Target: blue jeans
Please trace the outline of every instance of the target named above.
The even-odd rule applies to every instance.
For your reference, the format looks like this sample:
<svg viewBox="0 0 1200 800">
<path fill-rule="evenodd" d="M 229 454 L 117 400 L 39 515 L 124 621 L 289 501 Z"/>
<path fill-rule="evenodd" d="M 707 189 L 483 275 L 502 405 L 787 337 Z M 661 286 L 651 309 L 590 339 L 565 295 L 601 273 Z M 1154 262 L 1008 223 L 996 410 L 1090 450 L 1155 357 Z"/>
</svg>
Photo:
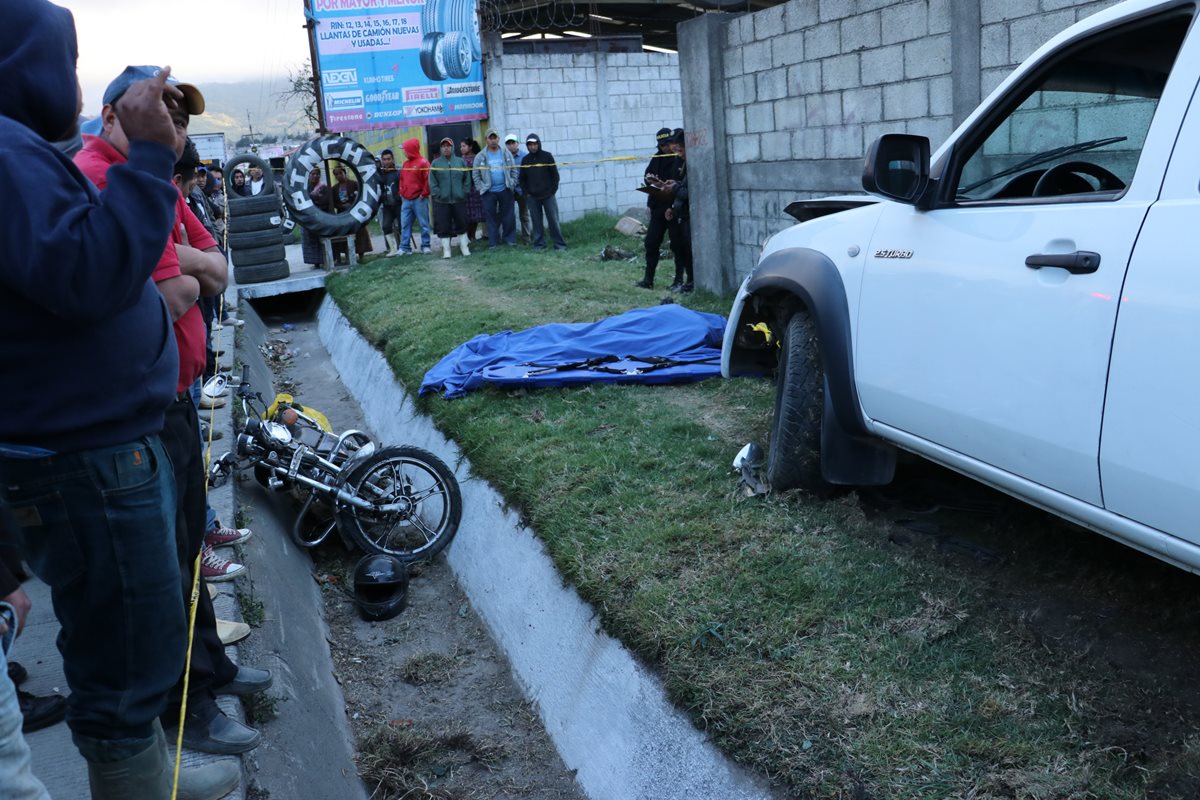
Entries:
<svg viewBox="0 0 1200 800">
<path fill-rule="evenodd" d="M 499 246 L 503 242 L 511 245 L 516 243 L 516 224 L 514 210 L 514 195 L 512 190 L 506 189 L 499 191 L 492 191 L 484 192 L 481 196 L 488 231 L 489 247 Z"/>
<path fill-rule="evenodd" d="M 556 197 L 552 195 L 546 198 L 540 199 L 530 196 L 527 201 L 532 219 L 533 237 L 532 243 L 534 248 L 545 249 L 545 233 L 547 228 L 551 239 L 556 249 L 562 250 L 566 249 L 566 244 L 559 226 Z M 543 225 L 543 213 L 546 218 Z"/>
<path fill-rule="evenodd" d="M 53 607 L 62 628 L 57 641 L 70 694 L 66 719 L 82 755 L 90 762 L 119 761 L 142 752 L 154 738 L 153 724 L 165 708 L 167 694 L 183 671 L 186 629 L 175 540 L 176 491 L 172 465 L 157 435 L 118 445 L 36 459 L 0 459 L 0 497 L 22 551 L 33 570 L 51 589 Z"/>
<path fill-rule="evenodd" d="M 49 796 L 43 784 L 32 774 L 30 750 L 22 734 L 23 718 L 19 706 L 16 689 L 7 675 L 7 660 L 4 650 L 0 646 L 0 786 L 4 791 L 5 800 L 49 800 Z"/>
<path fill-rule="evenodd" d="M 399 247 L 402 252 L 411 252 L 412 227 L 413 217 L 415 215 L 420 225 L 421 235 L 421 246 L 423 250 L 430 248 L 429 202 L 427 198 L 420 198 L 413 200 L 403 199 L 401 209 L 401 234 Z"/>
</svg>

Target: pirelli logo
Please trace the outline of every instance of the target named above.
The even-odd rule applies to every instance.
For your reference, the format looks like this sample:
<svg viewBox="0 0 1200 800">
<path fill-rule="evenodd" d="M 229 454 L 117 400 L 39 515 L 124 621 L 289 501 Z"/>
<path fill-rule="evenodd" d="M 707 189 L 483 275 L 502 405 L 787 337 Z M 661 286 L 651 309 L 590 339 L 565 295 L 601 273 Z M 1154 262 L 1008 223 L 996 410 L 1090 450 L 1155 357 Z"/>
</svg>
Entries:
<svg viewBox="0 0 1200 800">
<path fill-rule="evenodd" d="M 913 256 L 913 251 L 909 250 L 882 249 L 875 251 L 874 257 L 882 259 L 911 259 Z"/>
</svg>

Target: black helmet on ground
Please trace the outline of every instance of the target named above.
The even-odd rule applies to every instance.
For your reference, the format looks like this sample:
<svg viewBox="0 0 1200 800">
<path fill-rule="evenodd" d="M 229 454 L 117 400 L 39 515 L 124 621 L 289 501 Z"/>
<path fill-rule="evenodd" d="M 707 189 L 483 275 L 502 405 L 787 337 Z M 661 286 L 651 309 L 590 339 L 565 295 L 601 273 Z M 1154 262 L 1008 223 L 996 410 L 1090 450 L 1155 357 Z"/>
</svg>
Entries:
<svg viewBox="0 0 1200 800">
<path fill-rule="evenodd" d="M 361 559 L 355 567 L 354 576 L 354 598 L 361 616 L 367 621 L 381 621 L 396 617 L 407 605 L 408 573 L 406 565 L 394 556 L 383 554 L 372 554 Z"/>
</svg>

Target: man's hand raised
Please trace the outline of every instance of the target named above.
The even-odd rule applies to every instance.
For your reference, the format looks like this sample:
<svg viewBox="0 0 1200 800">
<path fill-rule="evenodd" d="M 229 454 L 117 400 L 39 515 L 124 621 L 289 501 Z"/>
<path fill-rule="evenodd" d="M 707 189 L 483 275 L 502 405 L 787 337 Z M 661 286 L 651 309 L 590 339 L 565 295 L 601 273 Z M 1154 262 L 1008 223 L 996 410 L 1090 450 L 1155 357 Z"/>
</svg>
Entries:
<svg viewBox="0 0 1200 800">
<path fill-rule="evenodd" d="M 118 101 L 114 109 L 120 121 L 122 128 L 129 140 L 141 139 L 160 143 L 174 150 L 177 144 L 177 135 L 170 111 L 184 101 L 182 92 L 166 82 L 172 69 L 168 66 L 163 68 L 157 76 L 133 84 Z"/>
</svg>

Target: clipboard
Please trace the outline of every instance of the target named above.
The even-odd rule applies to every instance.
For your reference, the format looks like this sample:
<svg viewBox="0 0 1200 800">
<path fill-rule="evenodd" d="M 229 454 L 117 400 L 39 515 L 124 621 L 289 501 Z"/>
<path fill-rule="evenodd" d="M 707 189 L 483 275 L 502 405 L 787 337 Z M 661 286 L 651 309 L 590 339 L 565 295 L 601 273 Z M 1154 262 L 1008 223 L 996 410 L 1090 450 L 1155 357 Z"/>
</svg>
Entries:
<svg viewBox="0 0 1200 800">
<path fill-rule="evenodd" d="M 637 191 L 644 193 L 657 200 L 669 200 L 674 197 L 675 192 L 646 185 L 637 187 Z"/>
</svg>

